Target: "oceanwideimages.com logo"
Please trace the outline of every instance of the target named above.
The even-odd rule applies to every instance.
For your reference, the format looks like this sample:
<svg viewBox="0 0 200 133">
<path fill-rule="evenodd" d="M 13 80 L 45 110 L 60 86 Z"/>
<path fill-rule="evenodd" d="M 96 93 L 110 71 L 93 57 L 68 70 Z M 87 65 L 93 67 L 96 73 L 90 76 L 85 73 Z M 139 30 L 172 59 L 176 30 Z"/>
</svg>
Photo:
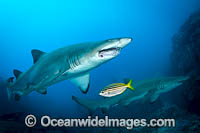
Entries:
<svg viewBox="0 0 200 133">
<path fill-rule="evenodd" d="M 40 122 L 41 126 L 46 127 L 125 127 L 128 129 L 132 129 L 135 127 L 175 127 L 175 119 L 151 119 L 148 123 L 146 119 L 116 119 L 110 118 L 107 116 L 103 117 L 105 118 L 100 118 L 97 116 L 96 115 L 93 119 L 91 116 L 88 116 L 88 118 L 82 119 L 61 119 L 51 118 L 51 117 L 46 115 L 41 117 Z M 27 127 L 33 127 L 36 125 L 37 121 L 36 117 L 33 115 L 28 115 L 25 119 L 25 123 Z"/>
</svg>

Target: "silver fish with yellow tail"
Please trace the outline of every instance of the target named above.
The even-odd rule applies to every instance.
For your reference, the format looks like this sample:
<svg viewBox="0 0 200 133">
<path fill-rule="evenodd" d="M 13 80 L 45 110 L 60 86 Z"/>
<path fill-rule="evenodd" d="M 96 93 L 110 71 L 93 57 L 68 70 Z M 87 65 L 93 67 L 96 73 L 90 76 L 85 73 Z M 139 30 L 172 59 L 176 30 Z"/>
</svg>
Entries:
<svg viewBox="0 0 200 133">
<path fill-rule="evenodd" d="M 107 86 L 101 91 L 100 91 L 99 95 L 106 97 L 111 97 L 121 94 L 128 88 L 131 88 L 129 89 L 133 90 L 135 89 L 131 86 L 132 80 L 131 80 L 127 83 L 129 84 L 119 83 L 114 83 Z"/>
</svg>

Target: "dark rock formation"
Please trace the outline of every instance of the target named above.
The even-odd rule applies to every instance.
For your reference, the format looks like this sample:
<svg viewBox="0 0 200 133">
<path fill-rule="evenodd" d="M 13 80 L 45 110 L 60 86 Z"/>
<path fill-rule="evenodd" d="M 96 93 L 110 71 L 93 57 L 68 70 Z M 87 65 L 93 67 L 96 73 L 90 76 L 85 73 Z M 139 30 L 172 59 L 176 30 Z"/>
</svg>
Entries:
<svg viewBox="0 0 200 133">
<path fill-rule="evenodd" d="M 183 89 L 184 93 L 184 98 L 186 99 L 187 103 L 183 103 L 188 105 L 187 110 L 192 113 L 196 113 L 196 114 L 200 115 L 200 109 L 199 105 L 200 99 L 200 10 L 198 10 L 190 16 L 186 22 L 181 26 L 180 30 L 176 33 L 172 39 L 172 43 L 173 43 L 172 47 L 171 60 L 171 70 L 173 74 L 178 75 L 188 75 L 192 78 L 191 79 L 189 83 L 185 85 L 185 89 Z"/>
<path fill-rule="evenodd" d="M 145 128 L 141 128 L 137 129 L 136 127 L 136 131 L 141 132 L 153 132 L 157 133 L 162 132 L 160 133 L 165 132 L 171 133 L 178 132 L 196 132 L 194 133 L 199 132 L 200 124 L 200 117 L 196 115 L 192 114 L 190 114 L 187 112 L 181 109 L 176 106 L 167 106 L 169 107 L 164 107 L 160 109 L 155 111 L 156 112 L 152 112 L 151 118 L 174 118 L 176 122 L 176 123 L 175 127 L 163 127 Z"/>
<path fill-rule="evenodd" d="M 171 54 L 172 67 L 172 71 L 177 74 L 182 75 L 186 75 L 199 76 L 200 74 L 200 10 L 198 10 L 198 11 L 191 15 L 187 21 L 182 25 L 179 31 L 173 37 L 172 41 L 173 45 L 172 47 L 173 50 Z"/>
</svg>

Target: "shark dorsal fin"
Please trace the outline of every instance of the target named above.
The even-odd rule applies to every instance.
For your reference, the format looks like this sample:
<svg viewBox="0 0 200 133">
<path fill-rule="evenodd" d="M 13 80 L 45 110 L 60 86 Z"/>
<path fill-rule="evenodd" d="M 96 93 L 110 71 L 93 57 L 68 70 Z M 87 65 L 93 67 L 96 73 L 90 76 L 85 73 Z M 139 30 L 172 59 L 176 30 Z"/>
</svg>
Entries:
<svg viewBox="0 0 200 133">
<path fill-rule="evenodd" d="M 16 69 L 14 69 L 13 72 L 16 78 L 17 79 L 22 73 L 22 72 Z"/>
<path fill-rule="evenodd" d="M 32 54 L 34 65 L 36 63 L 43 54 L 44 54 L 46 53 L 39 50 L 35 49 L 34 48 L 31 52 Z"/>
<path fill-rule="evenodd" d="M 79 87 L 83 93 L 87 93 L 87 92 L 89 88 L 89 78 L 90 80 L 89 76 L 90 78 L 89 73 L 86 74 L 82 75 L 78 77 L 72 78 L 71 81 L 73 83 Z"/>
</svg>

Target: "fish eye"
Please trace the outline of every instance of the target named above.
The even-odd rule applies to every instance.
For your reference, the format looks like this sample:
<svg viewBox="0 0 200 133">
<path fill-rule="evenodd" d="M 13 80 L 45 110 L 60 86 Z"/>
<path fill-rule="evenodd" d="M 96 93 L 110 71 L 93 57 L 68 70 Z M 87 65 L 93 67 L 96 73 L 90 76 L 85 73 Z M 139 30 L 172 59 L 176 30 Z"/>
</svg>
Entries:
<svg viewBox="0 0 200 133">
<path fill-rule="evenodd" d="M 99 58 L 100 56 L 102 59 L 103 55 L 104 54 L 99 54 Z"/>
</svg>

